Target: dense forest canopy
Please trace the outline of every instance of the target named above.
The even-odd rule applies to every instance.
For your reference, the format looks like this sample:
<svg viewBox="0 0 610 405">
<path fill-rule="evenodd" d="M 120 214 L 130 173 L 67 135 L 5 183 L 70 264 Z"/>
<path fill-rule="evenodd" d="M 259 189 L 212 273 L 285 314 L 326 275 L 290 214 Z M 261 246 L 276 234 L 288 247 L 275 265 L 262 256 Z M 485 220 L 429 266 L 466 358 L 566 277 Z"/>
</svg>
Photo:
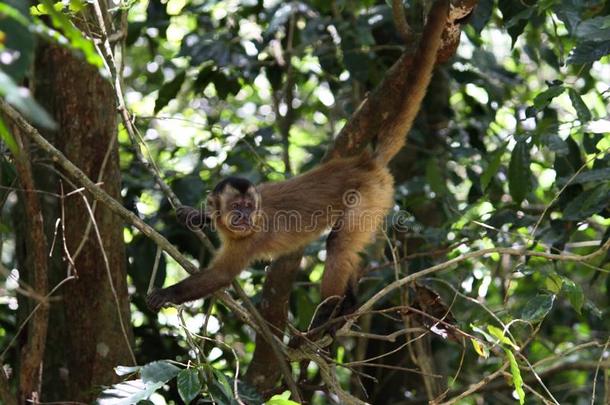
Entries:
<svg viewBox="0 0 610 405">
<path fill-rule="evenodd" d="M 370 403 L 374 404 L 447 403 L 610 404 L 610 107 L 610 4 L 604 0 L 534 1 L 453 0 L 432 82 L 406 146 L 390 165 L 395 181 L 395 204 L 376 240 L 364 253 L 358 293 L 360 308 L 335 337 L 294 349 L 287 345 L 289 338 L 306 330 L 320 300 L 319 284 L 327 255 L 324 237 L 289 257 L 248 266 L 231 289 L 207 299 L 153 313 L 144 302 L 149 289 L 173 284 L 208 264 L 220 240 L 209 228 L 197 234 L 177 224 L 175 208 L 181 204 L 202 207 L 209 192 L 222 177 L 240 175 L 255 183 L 288 179 L 314 167 L 334 153 L 353 154 L 353 139 L 376 142 L 372 133 L 397 105 L 401 91 L 382 86 L 401 82 L 419 41 L 432 1 L 332 0 L 289 1 L 263 0 L 1 0 L 0 5 L 0 131 L 3 151 L 0 168 L 1 235 L 0 334 L 0 403 L 146 403 L 291 404 Z"/>
</svg>

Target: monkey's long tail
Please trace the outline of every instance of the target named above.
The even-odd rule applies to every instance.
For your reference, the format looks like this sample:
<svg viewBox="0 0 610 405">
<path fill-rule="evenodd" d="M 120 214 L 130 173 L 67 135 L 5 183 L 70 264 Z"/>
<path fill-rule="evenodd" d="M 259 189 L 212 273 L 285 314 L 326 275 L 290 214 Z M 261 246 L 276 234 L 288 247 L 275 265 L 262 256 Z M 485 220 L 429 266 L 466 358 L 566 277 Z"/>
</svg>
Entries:
<svg viewBox="0 0 610 405">
<path fill-rule="evenodd" d="M 376 161 L 386 166 L 405 144 L 407 135 L 410 130 L 419 110 L 431 79 L 441 41 L 441 37 L 448 17 L 449 5 L 449 0 L 437 0 L 431 9 L 418 49 L 412 57 L 412 65 L 405 82 L 403 90 L 404 98 L 396 116 L 388 118 L 389 123 L 383 125 L 378 136 L 378 142 L 375 153 Z"/>
</svg>

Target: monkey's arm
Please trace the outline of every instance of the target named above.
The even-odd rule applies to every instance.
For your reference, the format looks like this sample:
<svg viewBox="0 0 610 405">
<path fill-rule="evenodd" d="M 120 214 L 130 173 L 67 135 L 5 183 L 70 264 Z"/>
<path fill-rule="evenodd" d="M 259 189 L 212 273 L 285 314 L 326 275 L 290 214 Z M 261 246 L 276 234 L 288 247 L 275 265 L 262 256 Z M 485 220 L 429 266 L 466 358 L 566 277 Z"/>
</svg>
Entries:
<svg viewBox="0 0 610 405">
<path fill-rule="evenodd" d="M 204 228 L 204 226 L 211 224 L 211 220 L 208 216 L 207 213 L 200 209 L 195 208 L 187 206 L 179 206 L 176 210 L 176 216 L 179 223 L 191 230 L 196 230 Z"/>
<path fill-rule="evenodd" d="M 250 261 L 250 257 L 247 251 L 237 249 L 222 249 L 216 256 L 208 268 L 199 273 L 192 275 L 178 283 L 163 289 L 154 290 L 147 296 L 146 300 L 147 304 L 151 310 L 157 311 L 168 303 L 179 304 L 205 297 L 224 287 L 228 286 L 232 281 Z"/>
</svg>

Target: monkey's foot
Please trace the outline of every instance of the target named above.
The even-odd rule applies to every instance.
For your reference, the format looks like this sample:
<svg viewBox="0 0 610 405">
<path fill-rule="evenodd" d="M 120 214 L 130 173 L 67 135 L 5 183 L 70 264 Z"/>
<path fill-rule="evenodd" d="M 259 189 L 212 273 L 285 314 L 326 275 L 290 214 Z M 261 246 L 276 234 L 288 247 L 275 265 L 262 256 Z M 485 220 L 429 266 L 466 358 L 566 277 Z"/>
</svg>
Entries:
<svg viewBox="0 0 610 405">
<path fill-rule="evenodd" d="M 333 296 L 328 298 L 319 305 L 314 315 L 307 332 L 302 335 L 293 336 L 289 342 L 289 346 L 295 348 L 301 346 L 304 340 L 315 341 L 328 334 L 334 337 L 336 333 L 346 322 L 346 316 L 354 312 L 356 308 L 355 302 L 349 294 L 343 297 L 337 296 Z"/>
<path fill-rule="evenodd" d="M 146 304 L 152 311 L 157 312 L 164 306 L 171 303 L 170 294 L 166 290 L 162 289 L 155 289 L 148 294 L 146 298 Z"/>
</svg>

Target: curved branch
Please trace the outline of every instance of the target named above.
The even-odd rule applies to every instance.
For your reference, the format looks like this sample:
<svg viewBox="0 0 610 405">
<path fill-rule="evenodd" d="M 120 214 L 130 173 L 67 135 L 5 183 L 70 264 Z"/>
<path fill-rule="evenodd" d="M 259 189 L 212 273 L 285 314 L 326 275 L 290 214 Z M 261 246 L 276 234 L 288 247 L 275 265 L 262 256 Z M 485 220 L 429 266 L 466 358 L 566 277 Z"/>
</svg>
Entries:
<svg viewBox="0 0 610 405">
<path fill-rule="evenodd" d="M 392 12 L 394 23 L 398 32 L 405 44 L 408 44 L 410 41 L 412 36 L 411 30 L 407 22 L 405 14 L 402 0 L 392 0 Z"/>
</svg>

